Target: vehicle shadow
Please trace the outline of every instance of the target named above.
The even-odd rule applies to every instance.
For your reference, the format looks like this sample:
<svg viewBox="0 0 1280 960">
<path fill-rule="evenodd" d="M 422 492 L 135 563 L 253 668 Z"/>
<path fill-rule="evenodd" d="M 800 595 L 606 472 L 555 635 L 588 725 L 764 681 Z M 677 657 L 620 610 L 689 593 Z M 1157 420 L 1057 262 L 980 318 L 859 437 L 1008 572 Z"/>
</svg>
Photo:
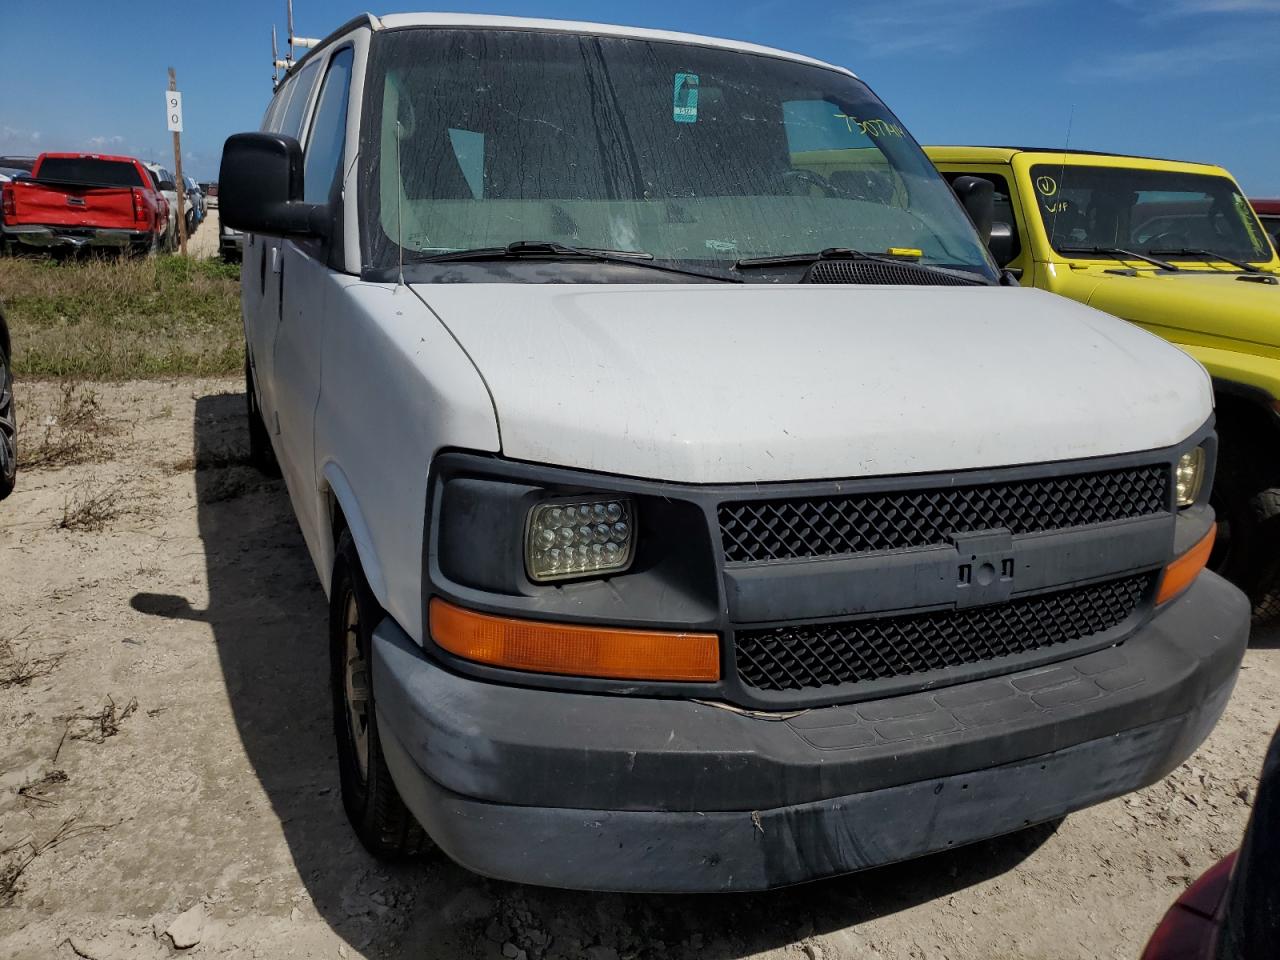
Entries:
<svg viewBox="0 0 1280 960">
<path fill-rule="evenodd" d="M 1003 873 L 1021 862 L 1052 835 L 1056 824 L 904 864 L 766 894 L 682 896 L 597 895 L 519 886 L 476 877 L 437 854 L 392 867 L 374 861 L 354 840 L 341 809 L 332 734 L 325 642 L 326 606 L 281 481 L 266 479 L 248 467 L 243 394 L 206 396 L 197 400 L 194 429 L 199 528 L 207 565 L 209 605 L 197 611 L 185 597 L 139 593 L 131 601 L 135 609 L 151 615 L 205 621 L 213 630 L 230 705 L 246 756 L 269 799 L 299 875 L 320 917 L 351 946 L 370 955 L 419 958 L 500 957 L 508 941 L 535 960 L 592 954 L 591 958 L 740 957 L 857 924 L 950 894 Z"/>
</svg>

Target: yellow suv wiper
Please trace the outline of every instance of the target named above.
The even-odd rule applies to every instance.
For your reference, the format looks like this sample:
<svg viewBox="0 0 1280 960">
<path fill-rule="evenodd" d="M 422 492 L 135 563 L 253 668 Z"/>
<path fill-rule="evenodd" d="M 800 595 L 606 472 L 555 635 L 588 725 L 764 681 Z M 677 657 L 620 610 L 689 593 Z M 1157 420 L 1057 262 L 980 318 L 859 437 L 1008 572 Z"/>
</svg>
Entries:
<svg viewBox="0 0 1280 960">
<path fill-rule="evenodd" d="M 1207 249 L 1189 248 L 1181 248 L 1177 249 L 1161 249 L 1150 251 L 1154 254 L 1162 254 L 1166 256 L 1192 256 L 1201 257 L 1207 260 L 1215 260 L 1224 262 L 1237 267 L 1241 270 L 1250 273 L 1263 273 L 1261 269 L 1249 263 L 1225 256 Z"/>
<path fill-rule="evenodd" d="M 1062 253 L 1089 253 L 1103 255 L 1119 260 L 1123 259 L 1138 260 L 1153 264 L 1159 268 L 1171 272 L 1179 272 L 1180 268 L 1168 262 L 1146 254 L 1122 248 L 1099 246 L 1058 246 L 1057 250 Z"/>
</svg>

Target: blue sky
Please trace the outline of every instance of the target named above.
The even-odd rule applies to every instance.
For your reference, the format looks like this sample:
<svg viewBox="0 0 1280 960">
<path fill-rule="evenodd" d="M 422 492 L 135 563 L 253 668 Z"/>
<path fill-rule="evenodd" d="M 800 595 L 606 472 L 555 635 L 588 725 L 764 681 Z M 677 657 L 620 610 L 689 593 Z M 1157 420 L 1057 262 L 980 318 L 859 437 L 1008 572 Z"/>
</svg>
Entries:
<svg viewBox="0 0 1280 960">
<path fill-rule="evenodd" d="M 1071 146 L 1218 162 L 1231 169 L 1250 194 L 1280 196 L 1280 0 L 943 0 L 742 0 L 732 3 L 656 0 L 630 4 L 559 0 L 484 2 L 444 1 L 437 9 L 598 20 L 721 35 L 788 48 L 851 67 L 870 83 L 922 142 L 1063 144 L 1072 114 Z M 222 142 L 229 133 L 256 127 L 270 94 L 270 26 L 275 21 L 283 34 L 285 0 L 222 0 L 216 3 L 169 3 L 125 10 L 114 0 L 41 0 L 6 11 L 0 44 L 0 153 L 36 153 L 43 149 L 96 149 L 171 160 L 171 141 L 164 128 L 162 96 L 172 64 L 185 98 L 184 164 L 199 180 L 215 177 Z M 297 28 L 302 35 L 323 35 L 362 9 L 353 0 L 295 0 Z"/>
</svg>

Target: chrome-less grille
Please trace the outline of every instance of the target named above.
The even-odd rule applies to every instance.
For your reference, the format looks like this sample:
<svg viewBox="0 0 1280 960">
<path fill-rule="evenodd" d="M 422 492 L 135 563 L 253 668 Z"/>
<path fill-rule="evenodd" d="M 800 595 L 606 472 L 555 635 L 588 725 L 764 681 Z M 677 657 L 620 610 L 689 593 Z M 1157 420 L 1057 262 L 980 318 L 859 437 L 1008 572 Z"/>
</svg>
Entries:
<svg viewBox="0 0 1280 960">
<path fill-rule="evenodd" d="M 754 630 L 739 630 L 736 635 L 736 663 L 738 675 L 747 687 L 765 691 L 803 690 L 881 680 L 1006 658 L 1095 636 L 1124 622 L 1136 610 L 1154 581 L 1154 574 L 1142 575 L 976 608 Z"/>
<path fill-rule="evenodd" d="M 1090 473 L 1007 481 L 986 484 L 890 492 L 873 492 L 794 499 L 733 501 L 719 505 L 718 518 L 726 562 L 739 563 L 830 556 L 943 544 L 954 534 L 1002 528 L 1016 534 L 1057 530 L 1156 514 L 1168 509 L 1169 465 L 1157 464 Z"/>
</svg>

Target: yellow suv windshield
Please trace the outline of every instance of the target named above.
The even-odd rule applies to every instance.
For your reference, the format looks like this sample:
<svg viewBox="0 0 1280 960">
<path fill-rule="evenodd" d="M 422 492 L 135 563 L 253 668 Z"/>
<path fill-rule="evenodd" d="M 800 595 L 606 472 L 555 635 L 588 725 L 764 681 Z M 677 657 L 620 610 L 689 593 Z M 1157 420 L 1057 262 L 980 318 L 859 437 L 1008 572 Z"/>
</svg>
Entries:
<svg viewBox="0 0 1280 960">
<path fill-rule="evenodd" d="M 1269 261 L 1272 255 L 1264 233 L 1248 203 L 1231 180 L 1217 176 L 1161 170 L 1046 164 L 1031 167 L 1031 178 L 1044 226 L 1056 251 L 1074 256 L 1088 256 L 1096 248 L 1098 257 L 1119 249 L 1172 259 L 1205 259 L 1208 254 L 1249 262 Z"/>
</svg>

